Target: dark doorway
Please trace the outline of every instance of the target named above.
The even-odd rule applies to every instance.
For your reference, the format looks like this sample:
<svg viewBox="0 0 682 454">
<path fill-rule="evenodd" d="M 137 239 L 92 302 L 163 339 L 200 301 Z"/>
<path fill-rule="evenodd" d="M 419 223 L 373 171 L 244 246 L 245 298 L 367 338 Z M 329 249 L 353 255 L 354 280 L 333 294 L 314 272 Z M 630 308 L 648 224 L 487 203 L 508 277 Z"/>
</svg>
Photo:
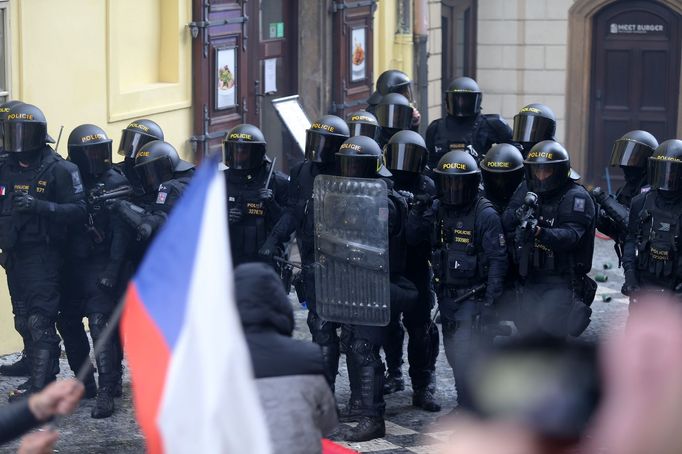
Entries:
<svg viewBox="0 0 682 454">
<path fill-rule="evenodd" d="M 441 4 L 442 46 L 442 65 L 441 72 L 442 86 L 443 92 L 454 78 L 464 76 L 476 78 L 476 66 L 477 0 L 442 0 Z M 441 113 L 445 115 L 444 105 Z"/>
<path fill-rule="evenodd" d="M 600 11 L 594 18 L 590 122 L 591 127 L 588 154 L 587 182 L 606 187 L 605 169 L 608 165 L 612 146 L 615 140 L 630 130 L 643 129 L 653 134 L 660 142 L 675 137 L 677 123 L 680 73 L 680 31 L 681 17 L 663 5 L 650 1 L 616 2 Z M 611 175 L 611 183 L 614 190 L 622 183 L 622 172 L 617 169 L 608 169 Z"/>
<path fill-rule="evenodd" d="M 271 100 L 297 93 L 297 64 L 296 45 L 298 33 L 296 0 L 257 0 L 246 2 L 221 0 L 205 1 L 193 0 L 193 22 L 188 25 L 193 37 L 193 78 L 194 136 L 190 139 L 198 160 L 209 153 L 220 151 L 223 137 L 228 130 L 240 123 L 251 123 L 261 128 L 268 143 L 268 154 L 271 158 L 278 157 L 277 167 L 286 171 L 292 158 L 287 154 L 296 150 L 272 108 Z"/>
</svg>

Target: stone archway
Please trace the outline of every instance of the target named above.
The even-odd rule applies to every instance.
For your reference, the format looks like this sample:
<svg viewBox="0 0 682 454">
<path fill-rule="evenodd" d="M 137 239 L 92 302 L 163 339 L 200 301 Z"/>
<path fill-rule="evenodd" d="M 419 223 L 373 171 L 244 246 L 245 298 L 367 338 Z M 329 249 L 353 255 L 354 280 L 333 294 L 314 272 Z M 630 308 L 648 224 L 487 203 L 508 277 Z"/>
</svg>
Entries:
<svg viewBox="0 0 682 454">
<path fill-rule="evenodd" d="M 572 153 L 574 166 L 583 172 L 587 165 L 586 149 L 588 144 L 590 125 L 590 91 L 593 42 L 593 18 L 601 9 L 619 0 L 576 0 L 569 10 L 568 39 L 567 83 L 566 90 L 566 147 Z M 682 14 L 682 3 L 678 0 L 651 0 L 666 6 L 677 13 Z M 680 98 L 678 102 L 678 110 L 677 133 L 678 137 L 682 137 L 682 77 L 680 83 Z"/>
</svg>

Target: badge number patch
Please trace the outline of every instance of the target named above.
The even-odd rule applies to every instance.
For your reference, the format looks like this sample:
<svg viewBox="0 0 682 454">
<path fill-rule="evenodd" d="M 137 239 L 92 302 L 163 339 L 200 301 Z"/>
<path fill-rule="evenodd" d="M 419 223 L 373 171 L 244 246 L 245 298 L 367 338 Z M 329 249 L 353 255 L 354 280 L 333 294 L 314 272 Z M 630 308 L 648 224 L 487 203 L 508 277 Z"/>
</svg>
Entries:
<svg viewBox="0 0 682 454">
<path fill-rule="evenodd" d="M 586 199 L 577 197 L 574 199 L 573 210 L 573 211 L 578 212 L 585 212 L 585 200 Z"/>
</svg>

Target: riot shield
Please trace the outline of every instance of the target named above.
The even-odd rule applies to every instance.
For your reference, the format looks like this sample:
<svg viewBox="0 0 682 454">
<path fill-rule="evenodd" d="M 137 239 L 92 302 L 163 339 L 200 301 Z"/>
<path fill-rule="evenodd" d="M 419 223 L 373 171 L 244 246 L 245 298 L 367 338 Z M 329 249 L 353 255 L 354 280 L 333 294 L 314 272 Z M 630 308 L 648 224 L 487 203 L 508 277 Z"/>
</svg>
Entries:
<svg viewBox="0 0 682 454">
<path fill-rule="evenodd" d="M 390 294 L 387 185 L 384 181 L 377 179 L 347 178 L 319 174 L 314 180 L 315 263 L 316 308 L 319 316 L 325 320 L 341 323 L 378 326 L 388 325 L 390 318 Z"/>
</svg>

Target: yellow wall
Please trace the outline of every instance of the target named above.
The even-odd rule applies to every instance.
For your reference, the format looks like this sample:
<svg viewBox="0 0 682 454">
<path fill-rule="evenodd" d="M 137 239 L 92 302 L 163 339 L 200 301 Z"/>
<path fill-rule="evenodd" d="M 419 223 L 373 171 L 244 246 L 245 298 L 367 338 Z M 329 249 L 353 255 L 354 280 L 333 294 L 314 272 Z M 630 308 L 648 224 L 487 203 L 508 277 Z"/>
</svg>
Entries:
<svg viewBox="0 0 682 454">
<path fill-rule="evenodd" d="M 384 71 L 390 69 L 397 69 L 403 71 L 413 79 L 413 73 L 414 57 L 413 34 L 397 34 L 397 9 L 396 0 L 379 0 L 377 4 L 378 6 L 374 18 L 374 61 L 373 59 L 375 79 Z"/>
<path fill-rule="evenodd" d="M 35 104 L 42 109 L 47 118 L 49 131 L 56 140 L 61 124 L 64 128 L 59 151 L 65 155 L 68 136 L 72 129 L 82 123 L 92 123 L 104 128 L 117 147 L 122 129 L 135 118 L 146 117 L 154 120 L 163 128 L 166 140 L 173 144 L 184 157 L 189 158 L 190 148 L 187 140 L 192 134 L 191 101 L 191 37 L 185 26 L 191 18 L 191 0 L 17 0 L 10 3 L 11 69 L 11 98 Z M 13 328 L 9 298 L 4 279 L 0 278 L 0 354 L 20 349 L 19 339 Z"/>
</svg>

